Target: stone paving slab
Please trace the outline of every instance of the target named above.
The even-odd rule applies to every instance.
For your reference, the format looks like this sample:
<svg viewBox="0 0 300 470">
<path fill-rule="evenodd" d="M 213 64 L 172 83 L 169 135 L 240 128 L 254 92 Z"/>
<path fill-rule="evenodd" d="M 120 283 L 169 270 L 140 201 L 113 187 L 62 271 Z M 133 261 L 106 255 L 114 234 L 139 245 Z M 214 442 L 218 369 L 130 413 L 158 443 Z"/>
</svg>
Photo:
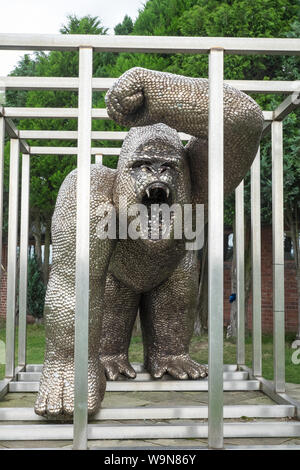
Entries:
<svg viewBox="0 0 300 470">
<path fill-rule="evenodd" d="M 208 392 L 176 392 L 107 392 L 102 406 L 109 407 L 130 407 L 139 406 L 143 407 L 154 406 L 184 406 L 203 405 L 207 404 L 208 398 Z M 111 448 L 119 448 L 123 449 L 137 447 L 163 448 L 170 447 L 191 447 L 207 448 L 207 439 L 156 439 L 138 440 L 97 440 L 89 441 L 89 449 Z M 260 391 L 246 391 L 242 392 L 224 392 L 224 404 L 227 405 L 249 404 L 253 405 L 258 404 L 273 404 L 275 403 Z M 300 451 L 300 439 L 296 438 L 233 438 L 224 440 L 224 444 L 234 446 L 261 445 L 277 445 L 275 446 L 299 445 Z M 72 449 L 72 444 L 68 441 L 0 441 L 0 450 L 15 448 L 53 448 Z M 0 402 L 0 407 L 33 407 L 37 393 L 8 393 Z M 300 384 L 287 384 L 287 394 L 300 401 Z M 133 424 L 141 421 L 131 420 L 127 422 Z M 107 423 L 116 423 L 116 421 L 104 421 Z M 153 423 L 161 421 L 147 420 Z M 225 420 L 229 422 L 235 420 Z M 49 423 L 45 420 L 45 424 Z"/>
</svg>

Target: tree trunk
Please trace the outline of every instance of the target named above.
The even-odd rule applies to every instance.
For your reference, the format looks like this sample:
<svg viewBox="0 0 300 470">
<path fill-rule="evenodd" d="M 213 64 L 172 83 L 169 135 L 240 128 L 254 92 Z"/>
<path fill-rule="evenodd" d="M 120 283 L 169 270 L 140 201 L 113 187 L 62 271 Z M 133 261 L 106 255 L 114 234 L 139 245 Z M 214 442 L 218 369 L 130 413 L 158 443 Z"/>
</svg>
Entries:
<svg viewBox="0 0 300 470">
<path fill-rule="evenodd" d="M 229 338 L 236 338 L 237 334 L 237 303 L 235 299 L 231 304 L 230 309 L 230 323 L 227 328 L 226 337 Z M 236 259 L 235 240 L 235 226 L 234 224 L 233 231 L 234 235 L 233 240 L 233 255 L 231 267 L 231 293 L 236 293 L 237 287 Z"/>
<path fill-rule="evenodd" d="M 200 263 L 200 270 L 199 285 L 197 299 L 196 315 L 194 329 L 194 333 L 196 336 L 200 336 L 208 330 L 208 249 L 207 228 L 206 224 L 205 231 L 205 240 L 204 245 L 202 251 Z"/>
<path fill-rule="evenodd" d="M 32 228 L 32 231 L 35 242 L 35 253 L 39 269 L 42 273 L 42 261 L 41 236 L 41 222 L 40 213 L 36 212 L 34 216 Z"/>
<path fill-rule="evenodd" d="M 47 219 L 45 226 L 45 236 L 44 255 L 43 276 L 45 286 L 47 286 L 48 281 L 49 277 L 49 257 L 50 253 L 51 233 L 51 222 Z"/>
<path fill-rule="evenodd" d="M 245 331 L 249 330 L 248 311 L 249 301 L 252 288 L 252 270 L 251 247 L 251 220 L 245 218 L 245 276 Z"/>
</svg>

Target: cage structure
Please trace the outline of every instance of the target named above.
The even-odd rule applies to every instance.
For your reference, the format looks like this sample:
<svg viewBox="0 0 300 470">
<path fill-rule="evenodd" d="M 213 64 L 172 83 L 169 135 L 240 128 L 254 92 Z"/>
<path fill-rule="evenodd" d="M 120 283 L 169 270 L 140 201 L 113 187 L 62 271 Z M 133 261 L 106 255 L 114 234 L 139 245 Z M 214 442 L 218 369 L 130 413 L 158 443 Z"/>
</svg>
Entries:
<svg viewBox="0 0 300 470">
<path fill-rule="evenodd" d="M 0 421 L 5 422 L 0 428 L 0 440 L 40 440 L 73 439 L 73 449 L 86 449 L 90 439 L 208 438 L 208 448 L 224 448 L 224 437 L 281 437 L 300 436 L 300 403 L 286 394 L 285 388 L 283 200 L 283 145 L 282 120 L 300 104 L 300 81 L 224 81 L 223 66 L 224 54 L 263 54 L 300 55 L 300 39 L 216 38 L 54 35 L 0 34 L 0 50 L 58 50 L 79 51 L 79 77 L 0 77 L 1 90 L 70 90 L 79 92 L 78 109 L 56 108 L 26 108 L 0 107 L 0 215 L 2 228 L 3 202 L 3 166 L 5 133 L 11 138 L 10 161 L 6 342 L 6 358 L 5 379 L 0 382 L 0 397 L 9 392 L 37 392 L 42 365 L 26 364 L 26 321 L 27 267 L 30 155 L 74 154 L 78 156 L 77 230 L 76 277 L 75 364 L 75 410 L 73 424 L 44 423 L 45 419 L 36 415 L 31 408 L 0 408 Z M 87 395 L 89 272 L 89 214 L 90 155 L 96 155 L 96 161 L 101 162 L 101 155 L 119 155 L 120 148 L 91 147 L 92 140 L 123 140 L 127 132 L 91 132 L 91 119 L 108 119 L 106 109 L 92 109 L 92 91 L 106 91 L 115 80 L 108 78 L 92 78 L 93 51 L 100 52 L 184 53 L 209 54 L 209 186 L 208 231 L 209 283 L 208 287 L 209 309 L 209 380 L 180 381 L 174 380 L 152 380 L 140 364 L 135 365 L 138 379 L 108 382 L 107 391 L 208 391 L 208 406 L 120 408 L 102 408 L 94 418 L 93 424 L 88 424 L 87 407 Z M 249 93 L 283 93 L 288 96 L 274 111 L 264 111 L 264 134 L 271 130 L 272 140 L 273 297 L 274 331 L 274 381 L 267 381 L 262 375 L 260 188 L 260 156 L 258 152 L 251 169 L 251 225 L 253 316 L 253 359 L 251 368 L 245 367 L 244 237 L 244 195 L 243 181 L 235 190 L 236 204 L 237 295 L 238 303 L 237 358 L 235 365 L 223 365 L 223 82 Z M 78 131 L 46 131 L 18 130 L 12 120 L 23 118 L 78 118 Z M 274 405 L 223 406 L 223 392 L 261 390 L 274 401 Z M 77 141 L 77 147 L 30 147 L 25 139 L 69 139 Z M 176 423 L 143 424 L 101 424 L 101 420 L 176 419 Z M 15 307 L 17 282 L 19 285 L 19 325 L 18 364 L 15 363 Z M 239 418 L 243 416 L 264 418 L 268 421 L 240 422 L 224 422 L 224 418 Z M 18 222 L 19 156 L 22 152 L 21 210 Z M 19 224 L 20 267 L 18 273 L 16 268 Z M 14 424 L 13 421 L 34 422 L 30 424 Z M 189 136 L 181 135 L 185 141 Z M 208 421 L 199 423 L 204 418 Z"/>
</svg>

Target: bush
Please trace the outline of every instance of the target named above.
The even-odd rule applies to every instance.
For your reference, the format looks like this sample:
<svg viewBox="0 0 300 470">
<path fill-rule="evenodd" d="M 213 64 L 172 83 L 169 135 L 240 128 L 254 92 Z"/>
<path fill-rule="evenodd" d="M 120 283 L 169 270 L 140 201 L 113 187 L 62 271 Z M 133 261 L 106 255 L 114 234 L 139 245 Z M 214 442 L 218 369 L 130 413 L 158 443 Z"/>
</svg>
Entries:
<svg viewBox="0 0 300 470">
<path fill-rule="evenodd" d="M 43 314 L 46 288 L 43 282 L 42 274 L 39 269 L 37 260 L 35 254 L 33 257 L 29 257 L 28 264 L 28 281 L 27 304 L 28 314 L 29 314 L 36 318 L 42 318 Z"/>
</svg>

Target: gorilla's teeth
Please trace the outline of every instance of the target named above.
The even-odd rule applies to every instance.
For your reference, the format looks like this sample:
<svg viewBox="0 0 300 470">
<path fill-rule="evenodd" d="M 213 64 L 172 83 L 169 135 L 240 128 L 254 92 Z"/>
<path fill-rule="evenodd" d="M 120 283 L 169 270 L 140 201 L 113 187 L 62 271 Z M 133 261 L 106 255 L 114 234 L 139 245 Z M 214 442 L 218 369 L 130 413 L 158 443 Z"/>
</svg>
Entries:
<svg viewBox="0 0 300 470">
<path fill-rule="evenodd" d="M 167 198 L 169 198 L 169 194 L 170 194 L 169 188 L 166 188 Z"/>
<path fill-rule="evenodd" d="M 146 193 L 148 197 L 149 199 L 150 197 L 150 192 L 148 188 L 146 189 Z"/>
</svg>

